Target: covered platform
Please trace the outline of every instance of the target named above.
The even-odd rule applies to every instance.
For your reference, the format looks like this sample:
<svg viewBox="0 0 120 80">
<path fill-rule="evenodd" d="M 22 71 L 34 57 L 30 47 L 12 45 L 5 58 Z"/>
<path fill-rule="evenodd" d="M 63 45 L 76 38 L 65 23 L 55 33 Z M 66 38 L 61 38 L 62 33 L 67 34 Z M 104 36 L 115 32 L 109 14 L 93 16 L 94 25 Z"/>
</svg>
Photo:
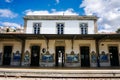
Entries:
<svg viewBox="0 0 120 80">
<path fill-rule="evenodd" d="M 2 33 L 0 34 L 1 46 L 1 52 L 5 53 L 5 51 L 9 52 L 9 54 L 11 57 L 9 59 L 3 55 L 4 58 L 1 60 L 1 65 L 7 65 L 12 66 L 10 65 L 20 66 L 26 66 L 30 67 L 32 64 L 32 66 L 43 67 L 59 67 L 59 59 L 58 61 L 59 55 L 57 55 L 59 50 L 63 51 L 64 55 L 62 57 L 62 65 L 61 67 L 102 67 L 106 66 L 106 65 L 110 67 L 113 66 L 117 66 L 117 68 L 120 64 L 119 57 L 119 50 L 120 34 L 79 34 L 65 34 L 61 35 L 55 34 L 37 34 L 13 33 Z M 25 58 L 27 54 L 30 54 L 28 55 L 33 57 L 28 57 L 31 58 L 27 61 L 29 62 L 25 62 Z M 47 60 L 46 55 L 48 56 L 47 52 L 51 53 L 48 55 L 53 57 L 49 59 L 50 61 Z M 14 53 L 19 53 L 17 52 L 21 53 L 19 57 L 18 56 L 14 58 Z M 113 54 L 114 53 L 118 52 L 117 53 L 116 55 L 111 55 L 109 51 L 112 49 Z M 36 50 L 37 56 L 37 61 L 34 55 L 32 55 Z M 90 56 L 83 59 L 82 59 L 82 55 L 86 56 Z M 43 55 L 42 55 L 44 51 L 42 50 L 45 49 L 46 49 L 46 53 Z M 105 49 L 106 50 L 106 54 L 104 50 L 103 54 L 102 55 L 101 51 Z M 106 56 L 102 58 L 101 59 L 103 60 L 100 60 L 100 56 Z M 92 54 L 95 59 L 92 60 Z M 111 56 L 115 56 L 113 60 L 111 57 Z M 87 52 L 85 53 L 83 52 L 87 50 Z M 37 62 L 34 64 L 35 60 Z M 35 50 L 33 49 L 35 46 Z M 114 50 L 113 48 L 115 48 L 115 52 Z M 105 43 L 105 46 L 103 46 L 104 45 Z M 91 53 L 94 52 L 93 54 Z M 10 45 L 9 43 L 10 41 Z M 101 49 L 101 45 L 102 47 Z M 13 48 L 14 46 L 14 50 Z M 9 47 L 9 51 L 8 49 Z M 73 51 L 73 55 L 72 53 Z M 77 53 L 74 53 L 75 52 Z M 71 57 L 68 57 L 69 56 Z M 45 58 L 42 58 L 43 57 Z M 74 58 L 76 59 L 73 59 Z M 7 62 L 8 61 L 10 62 Z M 117 63 L 114 63 L 115 62 Z M 17 65 L 16 64 L 17 62 Z"/>
</svg>

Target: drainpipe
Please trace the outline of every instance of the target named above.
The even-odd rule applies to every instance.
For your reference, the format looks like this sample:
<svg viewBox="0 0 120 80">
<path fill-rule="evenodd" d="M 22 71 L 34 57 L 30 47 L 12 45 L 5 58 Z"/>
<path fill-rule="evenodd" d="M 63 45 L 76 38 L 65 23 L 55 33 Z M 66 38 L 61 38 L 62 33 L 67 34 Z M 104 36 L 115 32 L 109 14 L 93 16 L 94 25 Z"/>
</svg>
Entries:
<svg viewBox="0 0 120 80">
<path fill-rule="evenodd" d="M 48 48 L 49 41 L 50 40 L 46 39 L 47 50 L 48 52 L 49 46 Z"/>
<path fill-rule="evenodd" d="M 72 45 L 71 49 L 72 47 L 72 52 L 73 50 L 73 40 L 74 42 L 73 38 L 71 41 Z"/>
<path fill-rule="evenodd" d="M 74 35 L 71 41 L 72 45 L 72 52 L 73 50 L 74 41 L 76 38 L 76 36 Z"/>
<path fill-rule="evenodd" d="M 46 35 L 43 35 L 43 37 L 45 40 L 47 48 L 47 52 L 49 48 L 49 46 L 48 48 L 49 40 L 49 39 L 44 36 Z"/>
</svg>

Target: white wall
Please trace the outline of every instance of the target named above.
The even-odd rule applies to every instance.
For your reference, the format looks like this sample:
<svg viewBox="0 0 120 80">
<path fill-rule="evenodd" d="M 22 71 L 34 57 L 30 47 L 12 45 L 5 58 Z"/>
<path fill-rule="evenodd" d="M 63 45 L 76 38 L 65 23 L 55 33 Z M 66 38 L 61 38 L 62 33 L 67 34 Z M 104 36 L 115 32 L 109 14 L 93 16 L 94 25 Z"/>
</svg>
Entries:
<svg viewBox="0 0 120 80">
<path fill-rule="evenodd" d="M 26 40 L 25 45 L 25 51 L 23 52 L 29 51 L 31 54 L 31 46 L 34 45 L 39 45 L 40 47 L 41 48 L 39 49 L 47 48 L 45 41 L 46 40 Z M 40 54 L 42 51 L 40 50 Z"/>
<path fill-rule="evenodd" d="M 80 46 L 86 46 L 86 45 L 90 47 L 90 53 L 93 51 L 97 52 L 95 51 L 96 49 L 95 44 L 95 40 L 75 40 L 74 43 L 73 48 L 73 52 L 74 50 L 75 54 L 79 54 L 80 56 Z M 47 47 L 45 41 L 46 40 L 26 40 L 25 52 L 26 50 L 30 51 L 30 47 L 33 43 L 33 45 L 36 44 L 41 46 L 41 50 L 42 48 L 46 48 Z M 65 43 L 63 46 L 65 46 L 65 54 L 70 54 L 72 50 L 72 45 L 71 40 L 62 40 L 66 42 Z M 49 44 L 48 47 L 49 45 L 49 50 L 50 54 L 54 54 L 54 58 L 56 54 L 55 55 L 55 51 L 56 41 L 58 40 L 49 40 Z M 72 67 L 77 66 L 79 67 L 81 62 L 81 58 L 80 61 L 77 63 L 71 65 L 70 63 L 70 65 L 67 63 L 65 63 L 65 66 L 74 66 Z M 90 66 L 93 67 L 94 67 L 94 64 L 90 62 Z M 40 64 L 44 64 L 42 63 L 40 62 Z M 60 45 L 61 47 L 62 42 Z M 59 46 L 58 44 L 57 46 Z M 55 65 L 55 62 L 54 63 Z"/>
<path fill-rule="evenodd" d="M 21 54 L 22 45 L 21 47 L 21 42 L 18 42 L 13 40 L 9 41 L 11 40 L 7 41 L 1 41 L 0 46 L 0 52 L 3 52 L 4 50 L 4 46 L 12 46 L 12 53 L 17 52 L 15 51 L 19 51 Z"/>
<path fill-rule="evenodd" d="M 13 57 L 13 53 L 17 53 L 15 52 L 18 51 L 21 53 L 21 51 L 22 47 L 21 42 L 16 41 L 12 40 L 8 40 L 6 41 L 1 41 L 0 44 L 0 52 L 2 52 L 2 57 L 3 57 L 4 51 L 4 46 L 12 46 L 11 61 L 11 66 L 13 64 L 12 61 Z M 0 62 L 0 65 L 2 65 L 3 58 L 2 58 Z"/>
<path fill-rule="evenodd" d="M 73 48 L 76 53 L 80 53 L 80 46 L 89 46 L 90 48 L 90 54 L 92 51 L 96 51 L 95 42 L 95 40 L 76 40 L 75 39 Z"/>
<path fill-rule="evenodd" d="M 120 41 L 104 41 L 100 43 L 99 47 L 99 51 L 100 55 L 103 50 L 107 55 L 108 53 L 109 57 L 108 55 L 109 58 L 109 62 L 103 63 L 101 63 L 101 66 L 110 66 L 110 54 L 109 51 L 108 47 L 110 46 L 114 46 L 118 47 L 118 53 L 119 63 L 120 65 Z M 102 46 L 102 44 L 103 44 L 103 45 Z"/>
<path fill-rule="evenodd" d="M 94 21 L 92 20 L 28 20 L 27 23 L 26 33 L 30 34 L 33 33 L 33 23 L 41 23 L 42 24 L 41 27 L 40 33 L 43 34 L 57 34 L 56 22 L 57 23 L 64 23 L 65 25 L 64 30 L 64 34 L 80 34 L 81 32 L 80 33 L 81 29 L 80 31 L 80 25 L 79 27 L 80 23 L 84 23 L 82 22 L 87 23 L 88 23 L 88 34 L 94 34 Z"/>
</svg>

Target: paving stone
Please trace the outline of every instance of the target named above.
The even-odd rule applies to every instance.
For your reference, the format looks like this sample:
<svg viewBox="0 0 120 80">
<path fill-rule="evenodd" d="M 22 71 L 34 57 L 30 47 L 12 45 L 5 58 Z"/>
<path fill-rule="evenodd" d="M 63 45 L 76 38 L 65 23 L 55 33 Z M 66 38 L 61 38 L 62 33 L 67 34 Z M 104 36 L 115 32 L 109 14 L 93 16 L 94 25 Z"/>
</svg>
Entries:
<svg viewBox="0 0 120 80">
<path fill-rule="evenodd" d="M 120 70 L 109 69 L 105 70 L 106 69 L 96 70 L 98 69 L 93 70 L 87 69 L 88 70 L 83 70 L 77 69 L 75 70 L 71 69 L 73 70 L 69 69 L 65 70 L 61 69 L 18 69 L 20 68 L 16 69 L 0 68 L 0 75 L 2 75 L 5 77 L 1 77 L 0 80 L 120 80 L 118 77 L 120 77 Z M 37 77 L 35 78 L 26 78 L 30 76 L 32 77 Z M 46 78 L 39 78 L 40 77 L 46 77 Z M 70 77 L 75 77 L 73 78 L 68 78 Z M 12 78 L 9 76 L 13 76 Z M 93 78 L 95 77 L 97 77 L 99 78 Z M 48 77 L 50 77 L 52 78 L 47 78 Z M 100 78 L 98 77 L 102 77 L 103 78 Z M 85 77 L 87 78 L 82 78 Z M 24 75 L 24 79 L 23 77 Z M 107 78 L 108 77 L 110 78 Z"/>
<path fill-rule="evenodd" d="M 6 78 L 2 77 L 1 79 L 0 77 L 0 80 L 120 80 L 119 78 L 14 78 L 16 77 L 12 78 Z"/>
</svg>

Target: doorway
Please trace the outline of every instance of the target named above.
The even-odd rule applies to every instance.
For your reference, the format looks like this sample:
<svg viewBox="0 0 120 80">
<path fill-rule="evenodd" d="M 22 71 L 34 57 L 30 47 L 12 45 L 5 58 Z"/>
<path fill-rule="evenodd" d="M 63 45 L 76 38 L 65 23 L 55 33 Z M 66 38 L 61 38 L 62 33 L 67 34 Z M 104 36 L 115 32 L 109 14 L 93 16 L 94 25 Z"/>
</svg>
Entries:
<svg viewBox="0 0 120 80">
<path fill-rule="evenodd" d="M 55 56 L 56 60 L 56 67 L 63 67 L 64 65 L 64 59 L 65 47 L 63 46 L 56 46 L 56 58 Z"/>
<path fill-rule="evenodd" d="M 39 66 L 39 62 L 40 54 L 40 46 L 32 46 L 31 49 L 31 66 Z"/>
<path fill-rule="evenodd" d="M 114 46 L 109 46 L 110 59 L 111 66 L 119 66 L 118 53 L 118 47 Z"/>
<path fill-rule="evenodd" d="M 13 46 L 4 46 L 4 50 L 3 59 L 3 65 L 10 65 L 11 59 L 12 47 Z"/>
<path fill-rule="evenodd" d="M 81 67 L 90 67 L 89 52 L 89 47 L 87 46 L 82 46 L 80 47 L 81 59 Z"/>
</svg>

